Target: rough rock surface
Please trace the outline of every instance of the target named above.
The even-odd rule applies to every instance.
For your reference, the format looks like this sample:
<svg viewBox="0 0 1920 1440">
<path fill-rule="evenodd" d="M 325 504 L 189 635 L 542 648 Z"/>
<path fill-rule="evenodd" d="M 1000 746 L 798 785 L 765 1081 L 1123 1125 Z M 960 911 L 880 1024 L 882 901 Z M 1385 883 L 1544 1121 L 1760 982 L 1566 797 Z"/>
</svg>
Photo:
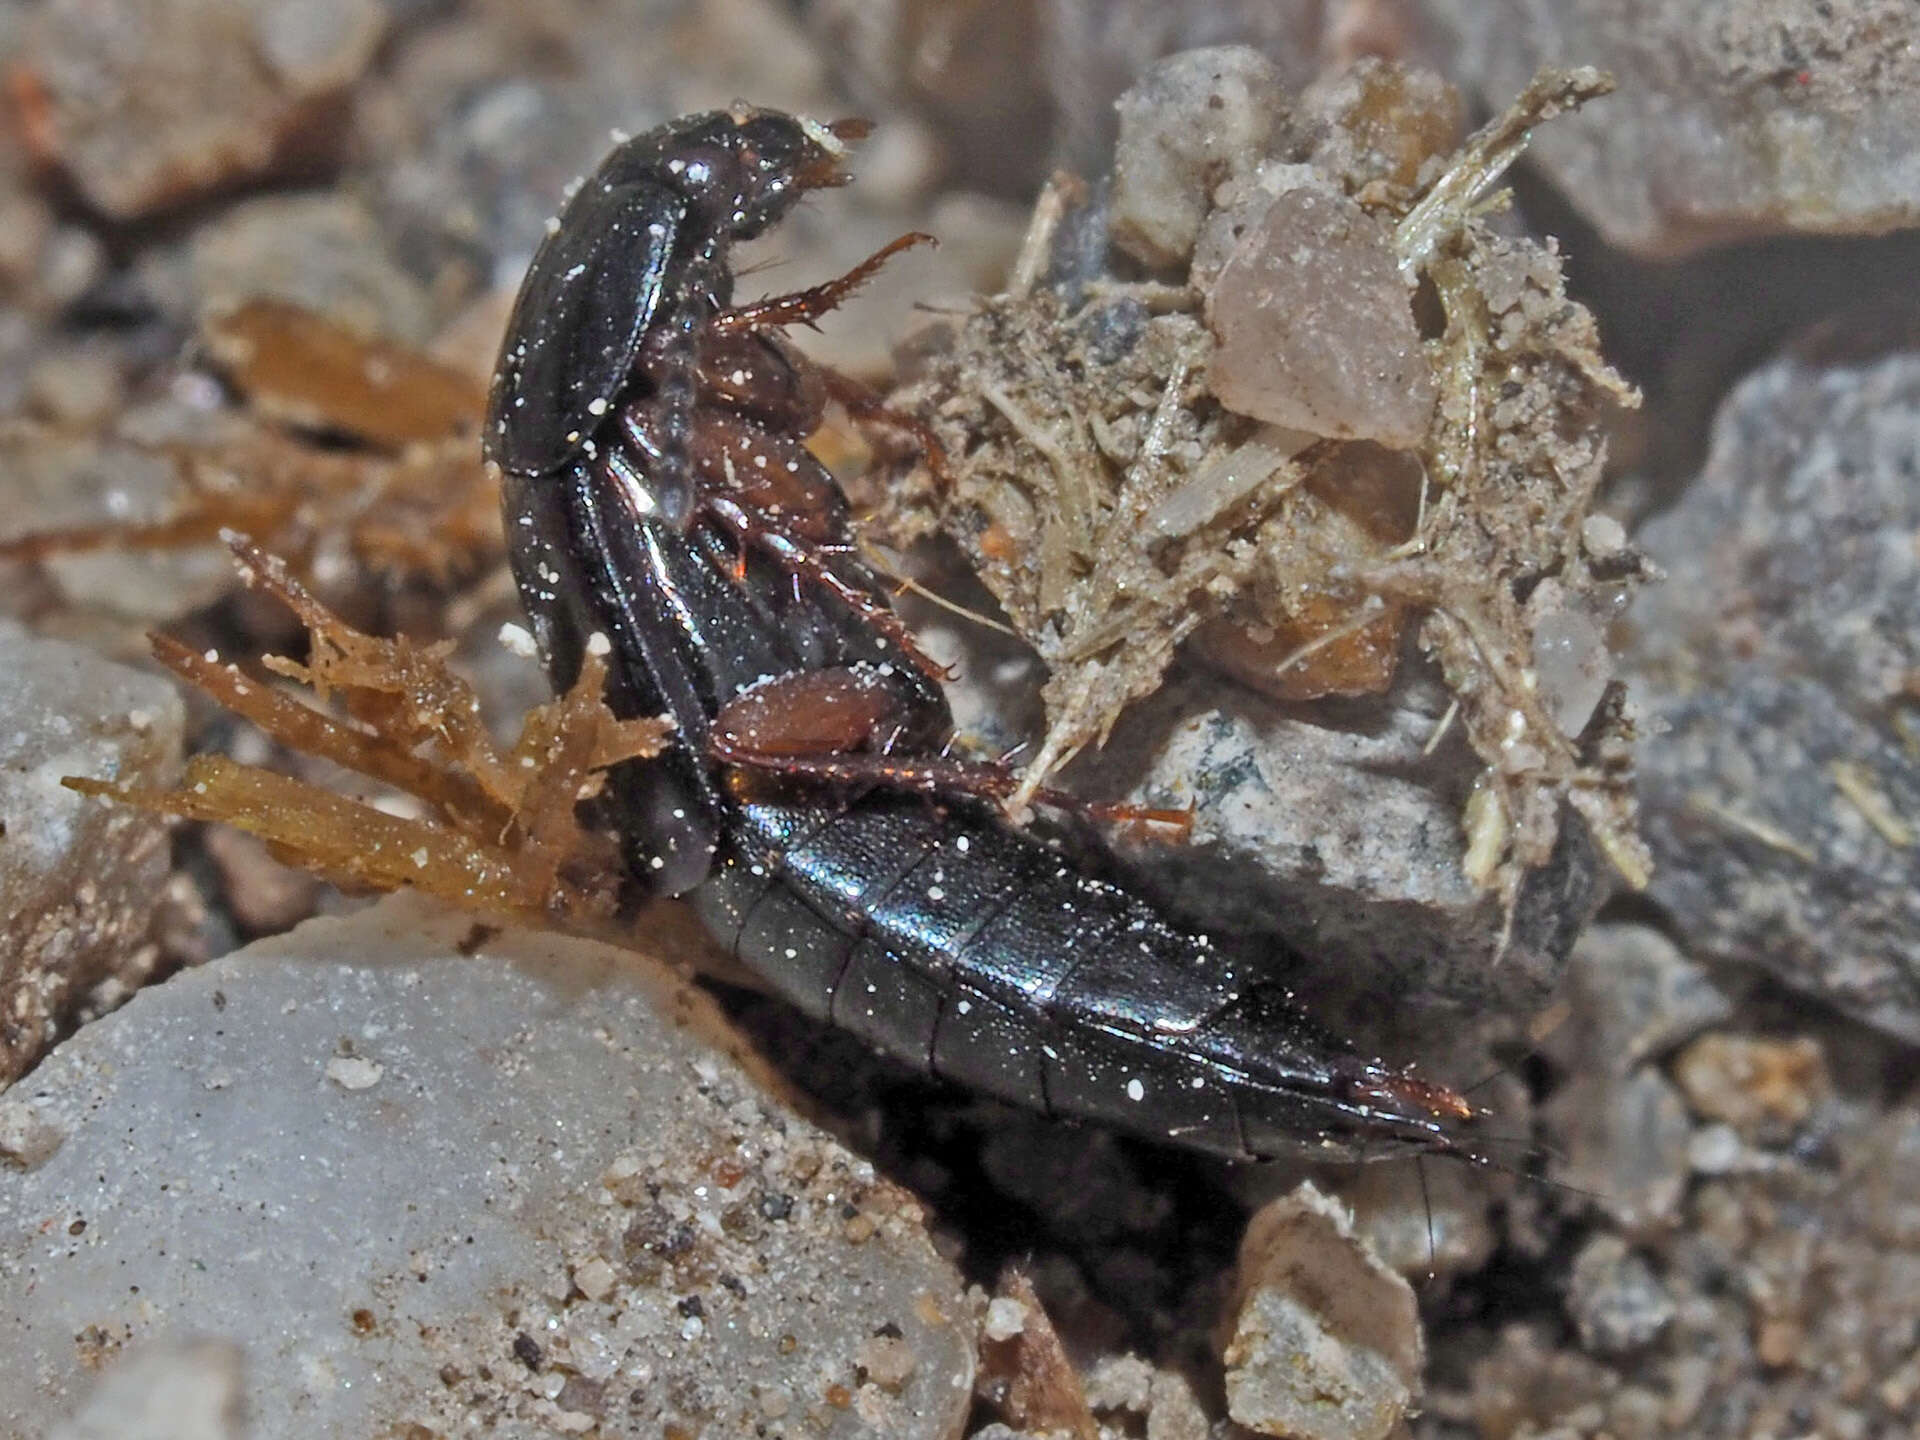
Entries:
<svg viewBox="0 0 1920 1440">
<path fill-rule="evenodd" d="M 80 796 L 59 784 L 65 774 L 158 784 L 178 763 L 185 713 L 172 685 L 64 643 L 39 639 L 9 621 L 0 623 L 0 825 L 0 1087 L 17 1076 L 90 998 L 105 1003 L 141 983 L 156 956 L 148 940 L 153 908 L 171 864 L 164 824 L 154 817 Z"/>
<path fill-rule="evenodd" d="M 1527 878 L 1503 955 L 1493 964 L 1502 934 L 1498 898 L 1475 888 L 1460 869 L 1460 809 L 1472 764 L 1449 749 L 1444 758 L 1422 756 L 1443 708 L 1399 689 L 1405 707 L 1345 729 L 1311 722 L 1225 682 L 1190 673 L 1122 718 L 1106 751 L 1083 761 L 1078 783 L 1088 794 L 1130 794 L 1150 806 L 1195 805 L 1197 830 L 1186 844 L 1136 843 L 1126 846 L 1128 862 L 1176 905 L 1218 931 L 1280 934 L 1326 967 L 1367 986 L 1433 1003 L 1482 1005 L 1517 1014 L 1540 1003 L 1560 975 L 1569 946 L 1598 899 L 1593 853 L 1576 825 L 1551 864 Z"/>
<path fill-rule="evenodd" d="M 953 1270 L 933 1252 L 914 1202 L 754 1085 L 708 1002 L 626 951 L 490 926 L 399 896 L 347 920 L 320 921 L 175 978 L 75 1036 L 8 1098 L 6 1128 L 41 1139 L 0 1176 L 0 1281 L 11 1298 L 0 1324 L 0 1431 L 37 1437 L 123 1346 L 190 1332 L 244 1347 L 246 1412 L 260 1435 L 462 1433 L 476 1425 L 500 1436 L 750 1434 L 761 1424 L 827 1436 L 952 1437 L 967 1411 L 972 1374 L 972 1323 Z M 876 1332 L 905 1341 L 914 1363 L 862 1368 Z"/>
<path fill-rule="evenodd" d="M 1567 1306 L 1574 1319 L 1584 1347 L 1594 1354 L 1609 1355 L 1628 1353 L 1650 1342 L 1672 1319 L 1674 1304 L 1643 1257 L 1631 1251 L 1617 1235 L 1601 1234 L 1590 1240 L 1573 1262 Z"/>
<path fill-rule="evenodd" d="M 419 344 L 429 339 L 433 319 L 424 289 L 392 260 L 373 216 L 359 201 L 343 194 L 262 197 L 235 205 L 193 235 L 187 258 L 200 314 L 231 310 L 247 300 L 270 297 L 305 306 L 359 333 Z"/>
<path fill-rule="evenodd" d="M 1651 891 L 1698 953 L 1756 966 L 1911 1040 L 1920 1038 L 1920 777 L 1911 738 L 1920 733 L 1913 688 L 1920 673 L 1920 491 L 1920 355 L 1908 350 L 1865 361 L 1789 355 L 1740 384 L 1721 409 L 1707 467 L 1672 510 L 1645 527 L 1643 545 L 1673 578 L 1649 591 L 1633 612 L 1635 685 L 1660 737 L 1642 750 L 1641 791 L 1648 840 L 1658 858 Z"/>
<path fill-rule="evenodd" d="M 1436 1340 L 1435 1373 L 1471 1366 L 1471 1395 L 1430 1394 L 1431 1409 L 1470 1425 L 1472 1433 L 1732 1437 L 1789 1434 L 1816 1415 L 1818 1433 L 1867 1436 L 1911 1433 L 1920 1387 L 1911 1345 L 1886 1339 L 1913 1334 L 1920 1266 L 1912 1191 L 1920 1120 L 1910 1106 L 1885 1110 L 1857 1098 L 1829 1105 L 1782 1147 L 1741 1150 L 1725 1169 L 1700 1168 L 1667 1223 L 1633 1237 L 1597 1233 L 1581 1245 L 1564 1276 L 1564 1317 L 1542 1324 L 1511 1325 L 1478 1346 L 1441 1354 L 1464 1337 Z M 1578 1349 L 1554 1335 L 1569 1319 L 1578 1337 Z"/>
<path fill-rule="evenodd" d="M 1509 1195 L 1502 1221 L 1503 1253 L 1519 1274 L 1470 1291 L 1494 1307 L 1469 1324 L 1434 1323 L 1423 1436 L 1496 1435 L 1745 1437 L 1790 1433 L 1815 1415 L 1820 1433 L 1862 1436 L 1911 1432 L 1920 1384 L 1910 1345 L 1887 1345 L 1885 1335 L 1911 1336 L 1920 1230 L 1912 1198 L 1917 1136 L 1907 1053 L 1890 1039 L 1765 987 L 1741 997 L 1646 926 L 1608 923 L 1588 933 L 1575 950 L 1565 997 L 1568 1021 L 1541 1041 L 1540 1058 L 1557 1084 L 1532 1131 L 1541 1148 L 1560 1157 L 1550 1174 L 1571 1189 L 1524 1184 Z"/>
<path fill-rule="evenodd" d="M 1454 49 L 1447 63 L 1458 79 L 1496 106 L 1544 65 L 1591 64 L 1614 74 L 1617 94 L 1571 122 L 1542 128 L 1532 152 L 1553 183 L 1613 243 L 1650 255 L 1673 255 L 1724 239 L 1781 232 L 1875 233 L 1913 224 L 1920 211 L 1920 155 L 1910 141 L 1920 117 L 1920 53 L 1913 45 L 1913 13 L 1905 0 L 1727 0 L 1711 5 L 1643 5 L 1614 0 L 1431 0 L 1430 9 L 1453 30 Z"/>
<path fill-rule="evenodd" d="M 93 206 L 118 219 L 134 218 L 285 168 L 289 161 L 316 159 L 334 148 L 347 129 L 329 112 L 367 64 L 387 27 L 388 11 L 378 0 L 303 0 L 55 0 L 40 12 L 26 42 L 21 83 L 37 100 L 27 108 L 29 140 L 64 167 Z"/>
</svg>

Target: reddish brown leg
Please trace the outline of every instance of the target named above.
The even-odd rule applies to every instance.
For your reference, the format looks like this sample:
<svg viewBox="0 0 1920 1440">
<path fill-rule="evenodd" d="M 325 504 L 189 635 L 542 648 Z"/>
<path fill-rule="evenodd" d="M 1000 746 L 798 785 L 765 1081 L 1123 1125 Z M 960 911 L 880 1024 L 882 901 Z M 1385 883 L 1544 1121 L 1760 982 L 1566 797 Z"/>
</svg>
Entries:
<svg viewBox="0 0 1920 1440">
<path fill-rule="evenodd" d="M 822 548 L 796 538 L 765 515 L 755 512 L 729 497 L 705 493 L 696 502 L 699 509 L 743 543 L 758 549 L 794 577 L 814 583 L 838 598 L 936 685 L 952 677 L 920 650 L 909 629 L 884 601 L 840 576 L 823 557 Z"/>
<path fill-rule="evenodd" d="M 853 423 L 863 434 L 890 442 L 904 452 L 917 453 L 942 493 L 951 493 L 951 475 L 944 449 L 930 425 L 911 414 L 891 408 L 865 384 L 823 365 L 815 365 L 829 398 L 840 405 Z"/>
<path fill-rule="evenodd" d="M 722 707 L 709 734 L 709 750 L 718 761 L 755 770 L 851 787 L 876 786 L 939 797 L 965 796 L 1002 802 L 1017 790 L 1021 774 L 1006 763 L 955 759 L 946 755 L 897 752 L 894 747 L 910 727 L 896 694 L 877 678 L 848 670 L 802 671 L 763 682 Z M 1192 812 L 1086 801 L 1054 788 L 1041 788 L 1033 798 L 1049 808 L 1111 822 L 1172 829 L 1182 841 L 1191 833 Z"/>
<path fill-rule="evenodd" d="M 824 552 L 843 547 L 849 535 L 847 503 L 830 474 L 795 435 L 775 431 L 724 410 L 702 408 L 697 414 L 688 447 L 705 492 L 736 500 L 744 510 L 762 518 L 797 542 Z"/>
<path fill-rule="evenodd" d="M 760 682 L 722 706 L 714 722 L 709 743 L 720 758 L 764 769 L 780 769 L 788 759 L 847 755 L 864 750 L 888 750 L 904 738 L 915 744 L 935 744 L 942 736 L 912 733 L 919 728 L 895 680 L 877 670 L 842 667 L 797 671 Z"/>
<path fill-rule="evenodd" d="M 813 325 L 820 318 L 835 309 L 897 253 L 920 244 L 937 244 L 935 237 L 922 232 L 911 232 L 900 236 L 838 278 L 807 289 L 720 311 L 707 322 L 713 333 L 723 336 L 794 324 Z"/>
</svg>

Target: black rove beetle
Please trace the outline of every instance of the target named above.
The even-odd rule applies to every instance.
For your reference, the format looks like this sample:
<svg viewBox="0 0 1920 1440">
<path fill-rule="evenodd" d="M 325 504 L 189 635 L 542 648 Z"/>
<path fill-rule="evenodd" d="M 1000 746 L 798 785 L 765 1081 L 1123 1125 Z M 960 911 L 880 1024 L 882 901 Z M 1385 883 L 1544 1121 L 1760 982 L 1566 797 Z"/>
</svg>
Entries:
<svg viewBox="0 0 1920 1440">
<path fill-rule="evenodd" d="M 670 713 L 679 733 L 666 754 L 612 774 L 601 817 L 621 833 L 637 881 L 690 899 L 716 938 L 792 1003 L 912 1065 L 1009 1101 L 1242 1160 L 1291 1153 L 1352 1160 L 1413 1151 L 1477 1158 L 1468 1140 L 1479 1114 L 1460 1093 L 1359 1053 L 1309 1020 L 1284 989 L 1007 822 L 983 797 L 1005 793 L 1005 771 L 946 758 L 952 724 L 936 670 L 919 657 L 877 578 L 858 559 L 845 497 L 803 443 L 834 399 L 859 423 L 920 445 L 938 477 L 938 453 L 923 429 L 792 350 L 777 332 L 827 313 L 894 251 L 926 238 L 908 235 L 834 282 L 735 306 L 729 249 L 774 225 L 808 190 L 845 183 L 844 150 L 865 128 L 743 107 L 684 118 L 621 144 L 572 196 L 534 258 L 513 314 L 490 396 L 485 445 L 503 474 L 510 556 L 551 679 L 570 685 L 588 648 L 609 655 L 609 703 L 622 715 Z"/>
</svg>

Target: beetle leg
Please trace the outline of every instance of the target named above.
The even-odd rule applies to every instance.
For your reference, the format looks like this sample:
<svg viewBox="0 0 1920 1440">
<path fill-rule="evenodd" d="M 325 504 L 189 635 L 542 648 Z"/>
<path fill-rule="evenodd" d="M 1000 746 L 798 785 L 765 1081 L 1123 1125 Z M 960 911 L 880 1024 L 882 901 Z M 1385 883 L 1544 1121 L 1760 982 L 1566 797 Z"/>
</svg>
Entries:
<svg viewBox="0 0 1920 1440">
<path fill-rule="evenodd" d="M 720 708 L 713 732 L 716 745 L 723 742 L 730 757 L 759 768 L 777 769 L 788 759 L 849 755 L 873 749 L 879 736 L 895 736 L 912 730 L 913 708 L 896 675 L 871 666 L 802 670 L 768 678 L 744 690 Z"/>
<path fill-rule="evenodd" d="M 827 751 L 816 754 L 770 753 L 756 749 L 749 741 L 716 727 L 709 745 L 710 753 L 721 762 L 754 770 L 841 786 L 898 790 L 940 798 L 965 797 L 994 802 L 1007 801 L 1019 787 L 1020 772 L 993 761 L 971 761 L 919 754 L 896 755 L 883 751 L 850 753 Z M 1032 799 L 1048 809 L 1113 824 L 1136 827 L 1149 834 L 1162 830 L 1182 844 L 1192 835 L 1193 813 L 1191 807 L 1161 808 L 1089 800 L 1052 787 L 1040 787 Z"/>
<path fill-rule="evenodd" d="M 707 322 L 713 333 L 723 336 L 794 324 L 813 325 L 819 318 L 831 312 L 874 275 L 895 254 L 919 244 L 938 244 L 934 237 L 923 232 L 909 232 L 898 237 L 838 278 L 803 290 L 721 310 Z"/>
<path fill-rule="evenodd" d="M 718 335 L 708 328 L 700 337 L 697 361 L 697 380 L 704 405 L 723 409 L 759 423 L 769 431 L 798 437 L 810 435 L 820 427 L 828 397 L 821 369 L 777 335 L 767 332 Z"/>
<path fill-rule="evenodd" d="M 822 551 L 848 534 L 848 505 L 829 473 L 797 437 L 766 428 L 725 409 L 704 406 L 695 415 L 689 438 L 689 451 L 701 491 L 729 497 L 797 540 Z"/>
<path fill-rule="evenodd" d="M 813 365 L 830 399 L 839 404 L 855 427 L 870 438 L 877 437 L 898 446 L 901 451 L 918 455 L 941 493 L 951 493 L 951 473 L 945 450 L 931 426 L 914 415 L 889 407 L 868 385 L 818 362 Z"/>
<path fill-rule="evenodd" d="M 883 600 L 838 574 L 814 545 L 793 536 L 767 516 L 751 511 L 735 499 L 708 492 L 697 500 L 698 509 L 735 537 L 767 554 L 778 566 L 827 590 L 882 636 L 933 683 L 938 684 L 951 677 L 948 671 L 922 652 L 904 623 Z"/>
<path fill-rule="evenodd" d="M 1019 788 L 1020 772 L 1005 762 L 953 758 L 943 750 L 930 753 L 918 745 L 912 713 L 897 686 L 872 670 L 831 669 L 796 672 L 766 680 L 735 697 L 719 711 L 709 735 L 709 753 L 722 762 L 762 772 L 857 788 L 877 787 L 947 798 L 962 796 L 995 802 L 1007 800 Z M 1033 797 L 1048 808 L 1110 822 L 1171 829 L 1183 841 L 1192 833 L 1191 809 L 1163 809 L 1088 801 L 1049 786 Z"/>
</svg>

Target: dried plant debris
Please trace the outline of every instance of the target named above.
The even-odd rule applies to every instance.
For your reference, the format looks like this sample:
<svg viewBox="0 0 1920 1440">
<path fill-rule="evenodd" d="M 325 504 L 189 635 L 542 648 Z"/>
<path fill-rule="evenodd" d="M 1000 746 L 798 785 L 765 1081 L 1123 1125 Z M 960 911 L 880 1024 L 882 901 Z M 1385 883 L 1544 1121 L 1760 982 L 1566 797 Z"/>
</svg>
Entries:
<svg viewBox="0 0 1920 1440">
<path fill-rule="evenodd" d="M 262 417 L 313 430 L 343 432 L 373 447 L 399 452 L 411 445 L 474 435 L 485 397 L 476 379 L 411 348 L 361 336 L 299 305 L 261 296 L 208 318 L 201 336 L 208 355 Z"/>
<path fill-rule="evenodd" d="M 597 793 L 607 766 L 657 753 L 667 726 L 660 720 L 617 721 L 602 703 L 605 663 L 590 654 L 569 693 L 529 713 L 516 744 L 502 751 L 482 723 L 476 694 L 445 662 L 450 647 L 365 635 L 342 622 L 292 579 L 283 563 L 242 538 L 230 541 L 248 583 L 287 604 L 310 631 L 312 652 L 307 665 L 269 656 L 267 669 L 311 687 L 323 701 L 336 692 L 347 715 L 338 717 L 163 636 L 153 638 L 159 661 L 292 750 L 335 763 L 418 801 L 419 816 L 396 814 L 312 783 L 214 755 L 194 756 L 180 788 L 162 789 L 69 778 L 68 787 L 181 817 L 227 823 L 264 838 L 279 857 L 353 890 L 416 888 L 458 903 L 540 921 L 589 927 L 616 903 L 622 867 L 612 838 L 581 825 L 575 806 Z"/>
<path fill-rule="evenodd" d="M 1066 1437 L 1070 1440 L 1099 1440 L 1101 1429 L 1089 1407 L 1085 1388 L 1029 1276 L 1016 1268 L 1002 1277 L 998 1294 L 987 1304 L 981 1327 L 980 1368 L 975 1381 L 976 1393 L 996 1406 L 1018 1430 Z"/>
<path fill-rule="evenodd" d="M 893 403 L 926 416 L 950 455 L 950 479 L 913 475 L 880 502 L 879 533 L 903 545 L 938 530 L 954 538 L 1049 671 L 1046 730 L 1025 774 L 1024 796 L 1087 745 L 1103 743 L 1124 706 L 1156 689 L 1183 640 L 1204 659 L 1283 701 L 1386 692 L 1409 630 L 1438 666 L 1484 774 L 1464 822 L 1468 873 L 1512 902 L 1525 873 L 1547 861 L 1569 800 L 1630 884 L 1647 878 L 1630 797 L 1629 726 L 1608 666 L 1602 628 L 1643 568 L 1615 524 L 1591 515 L 1609 412 L 1638 398 L 1601 358 L 1591 314 L 1566 297 L 1554 248 L 1496 232 L 1486 221 L 1506 197 L 1489 189 L 1520 151 L 1531 126 L 1608 89 L 1594 71 L 1546 72 L 1500 118 L 1449 154 L 1458 102 L 1440 80 L 1371 61 L 1289 103 L 1266 59 L 1229 47 L 1170 57 L 1123 98 L 1114 176 L 1105 196 L 1066 176 L 1043 195 L 1013 288 L 921 337 Z"/>
<path fill-rule="evenodd" d="M 210 543 L 228 528 L 252 535 L 266 548 L 320 575 L 418 577 L 442 585 L 489 571 L 503 554 L 496 487 L 479 460 L 474 439 L 484 398 L 478 381 L 417 351 L 363 336 L 284 300 L 254 299 L 207 320 L 202 337 L 203 352 L 246 402 L 245 410 L 211 416 L 201 436 L 134 443 L 170 464 L 173 494 L 133 524 L 103 514 L 64 527 L 24 533 L 0 541 L 0 559 L 20 560 L 107 547 L 151 549 Z M 71 448 L 73 438 L 50 427 L 30 426 L 0 436 L 0 444 L 32 454 Z"/>
</svg>

